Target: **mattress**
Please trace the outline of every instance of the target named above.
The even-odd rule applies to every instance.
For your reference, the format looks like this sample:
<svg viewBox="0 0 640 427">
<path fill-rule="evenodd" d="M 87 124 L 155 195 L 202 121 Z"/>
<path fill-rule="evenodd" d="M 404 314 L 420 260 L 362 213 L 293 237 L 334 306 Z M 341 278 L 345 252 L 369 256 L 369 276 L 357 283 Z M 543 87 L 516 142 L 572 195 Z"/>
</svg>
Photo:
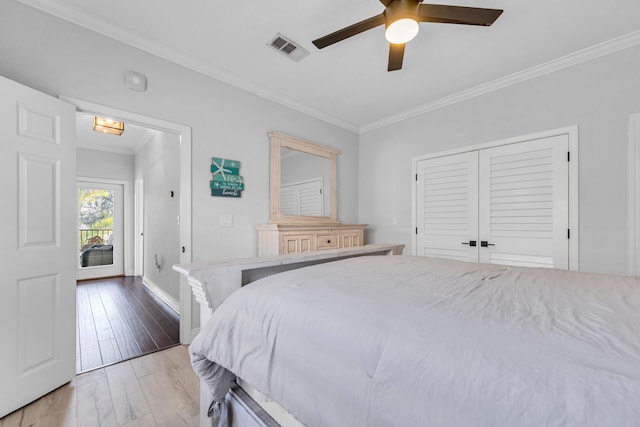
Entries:
<svg viewBox="0 0 640 427">
<path fill-rule="evenodd" d="M 308 426 L 532 426 L 635 426 L 640 425 L 640 278 L 468 263 L 431 258 L 396 256 L 354 258 L 273 275 L 248 285 L 231 295 L 214 314 L 190 348 L 194 366 L 213 392 L 214 400 L 224 395 L 235 373 Z"/>
</svg>

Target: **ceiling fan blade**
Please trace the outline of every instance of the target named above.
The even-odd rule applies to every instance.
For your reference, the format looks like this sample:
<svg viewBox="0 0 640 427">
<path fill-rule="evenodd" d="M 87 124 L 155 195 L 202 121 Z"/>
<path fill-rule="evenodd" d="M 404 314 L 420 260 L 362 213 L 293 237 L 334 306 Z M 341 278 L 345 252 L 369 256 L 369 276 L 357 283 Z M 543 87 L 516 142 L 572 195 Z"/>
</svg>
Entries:
<svg viewBox="0 0 640 427">
<path fill-rule="evenodd" d="M 395 0 L 380 0 L 380 1 L 385 7 L 387 6 Z"/>
<path fill-rule="evenodd" d="M 388 71 L 393 71 L 398 70 L 402 68 L 403 59 L 405 48 L 405 44 L 390 44 L 389 55 L 388 67 Z"/>
<path fill-rule="evenodd" d="M 339 30 L 326 36 L 317 39 L 312 42 L 317 48 L 321 49 L 330 45 L 348 38 L 383 24 L 385 23 L 384 15 L 380 14 Z"/>
<path fill-rule="evenodd" d="M 490 9 L 456 6 L 439 5 L 429 4 L 421 4 L 419 10 L 421 22 L 432 22 L 470 25 L 489 26 L 502 14 L 503 10 L 495 9 Z"/>
</svg>

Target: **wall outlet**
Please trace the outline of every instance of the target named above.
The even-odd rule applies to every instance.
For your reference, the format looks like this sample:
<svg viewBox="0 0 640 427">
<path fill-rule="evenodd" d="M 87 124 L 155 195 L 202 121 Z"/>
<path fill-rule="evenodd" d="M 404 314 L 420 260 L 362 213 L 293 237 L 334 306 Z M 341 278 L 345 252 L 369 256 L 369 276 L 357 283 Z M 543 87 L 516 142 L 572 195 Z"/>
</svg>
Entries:
<svg viewBox="0 0 640 427">
<path fill-rule="evenodd" d="M 232 214 L 223 214 L 221 215 L 220 216 L 220 227 L 232 227 L 233 225 L 233 218 Z"/>
</svg>

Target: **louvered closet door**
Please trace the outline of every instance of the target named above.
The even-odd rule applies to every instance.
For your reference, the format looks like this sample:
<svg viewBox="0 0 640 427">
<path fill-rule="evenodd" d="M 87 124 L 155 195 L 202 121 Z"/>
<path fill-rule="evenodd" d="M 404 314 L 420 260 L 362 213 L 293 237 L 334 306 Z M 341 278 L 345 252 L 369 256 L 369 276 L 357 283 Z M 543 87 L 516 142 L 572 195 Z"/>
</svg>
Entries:
<svg viewBox="0 0 640 427">
<path fill-rule="evenodd" d="M 323 216 L 323 180 L 321 177 L 316 179 L 310 180 L 303 182 L 288 184 L 281 185 L 281 212 L 286 215 Z"/>
<path fill-rule="evenodd" d="M 467 244 L 472 240 L 477 240 L 478 230 L 478 153 L 476 151 L 420 161 L 417 165 L 418 180 L 417 185 L 417 255 L 430 256 L 476 262 L 478 261 L 478 247 Z"/>
<path fill-rule="evenodd" d="M 561 135 L 479 151 L 479 240 L 487 242 L 489 246 L 480 248 L 479 262 L 524 266 L 568 269 L 568 165 L 567 156 L 569 140 L 567 135 Z"/>
</svg>

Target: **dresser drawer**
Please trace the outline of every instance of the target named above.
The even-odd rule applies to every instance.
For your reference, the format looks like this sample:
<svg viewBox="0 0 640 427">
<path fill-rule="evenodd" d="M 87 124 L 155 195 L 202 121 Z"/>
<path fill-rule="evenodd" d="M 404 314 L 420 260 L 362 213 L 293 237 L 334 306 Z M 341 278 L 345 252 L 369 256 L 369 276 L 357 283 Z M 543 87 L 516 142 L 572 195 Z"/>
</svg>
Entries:
<svg viewBox="0 0 640 427">
<path fill-rule="evenodd" d="M 316 242 L 316 250 L 321 250 L 336 249 L 340 247 L 339 243 L 338 234 L 318 234 Z"/>
<path fill-rule="evenodd" d="M 366 225 L 358 224 L 329 224 L 325 225 L 319 224 L 260 224 L 258 228 L 258 256 L 271 256 L 281 254 L 287 254 L 331 250 L 360 246 L 364 244 L 363 231 Z"/>
</svg>

